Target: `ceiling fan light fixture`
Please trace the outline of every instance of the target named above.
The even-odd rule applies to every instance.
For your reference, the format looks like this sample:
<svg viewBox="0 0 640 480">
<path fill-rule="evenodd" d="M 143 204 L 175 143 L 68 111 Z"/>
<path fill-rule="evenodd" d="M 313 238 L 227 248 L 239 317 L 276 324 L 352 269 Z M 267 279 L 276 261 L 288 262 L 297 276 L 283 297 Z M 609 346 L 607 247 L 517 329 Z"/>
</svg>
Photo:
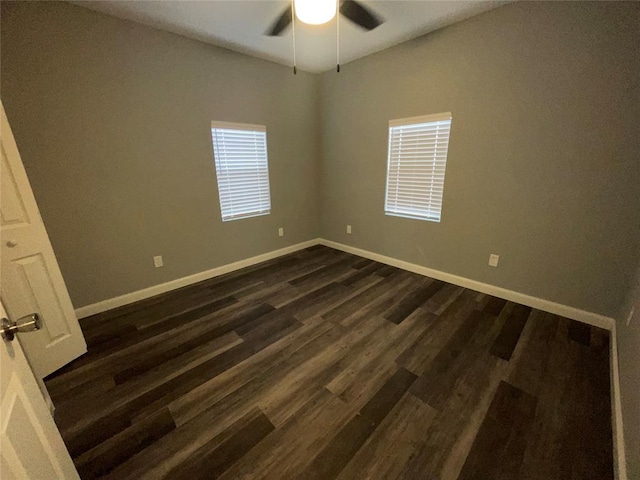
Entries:
<svg viewBox="0 0 640 480">
<path fill-rule="evenodd" d="M 294 0 L 295 14 L 299 20 L 305 23 L 313 25 L 320 25 L 328 22 L 335 17 L 337 10 L 337 4 L 336 0 Z"/>
</svg>

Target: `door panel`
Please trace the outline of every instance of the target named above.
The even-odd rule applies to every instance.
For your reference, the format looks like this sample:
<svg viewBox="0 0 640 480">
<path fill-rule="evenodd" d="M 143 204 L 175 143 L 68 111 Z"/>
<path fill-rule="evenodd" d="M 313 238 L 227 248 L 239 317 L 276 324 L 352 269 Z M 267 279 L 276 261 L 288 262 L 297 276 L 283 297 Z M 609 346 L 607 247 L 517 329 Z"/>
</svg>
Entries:
<svg viewBox="0 0 640 480">
<path fill-rule="evenodd" d="M 2 206 L 1 226 L 20 225 L 29 225 L 29 220 L 27 212 L 21 200 L 16 182 L 12 171 L 9 167 L 6 152 L 4 148 L 4 144 L 0 144 L 2 160 L 1 166 L 3 174 L 0 179 L 0 203 Z"/>
<path fill-rule="evenodd" d="M 24 337 L 22 345 L 36 375 L 41 378 L 58 369 L 86 352 L 86 344 L 32 192 L 3 108 L 2 117 L 0 150 L 1 160 L 0 246 L 2 285 L 1 291 L 8 313 L 15 319 L 33 313 L 38 313 L 44 323 L 42 330 Z"/>
<path fill-rule="evenodd" d="M 36 311 L 41 312 L 48 309 L 49 315 L 41 315 L 43 322 L 43 330 L 47 333 L 46 344 L 50 345 L 56 342 L 65 340 L 71 334 L 71 330 L 66 320 L 62 305 L 50 280 L 51 275 L 47 268 L 43 254 L 38 254 L 18 259 L 13 262 L 18 277 L 21 281 L 20 289 L 30 296 L 28 304 L 36 305 Z M 49 308 L 44 308 L 45 304 Z"/>
</svg>

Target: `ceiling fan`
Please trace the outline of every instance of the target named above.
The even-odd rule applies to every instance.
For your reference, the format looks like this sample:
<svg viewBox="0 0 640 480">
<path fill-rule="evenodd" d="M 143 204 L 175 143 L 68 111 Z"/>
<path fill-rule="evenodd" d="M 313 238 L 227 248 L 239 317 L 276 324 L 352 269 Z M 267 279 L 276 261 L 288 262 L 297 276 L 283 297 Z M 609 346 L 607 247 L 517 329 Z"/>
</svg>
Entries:
<svg viewBox="0 0 640 480">
<path fill-rule="evenodd" d="M 291 3 L 264 34 L 268 36 L 277 36 L 282 35 L 289 25 L 292 25 L 293 53 L 293 71 L 296 75 L 295 26 L 294 16 L 304 23 L 315 25 L 327 23 L 336 16 L 338 9 L 340 14 L 355 24 L 368 31 L 375 29 L 382 24 L 384 20 L 359 2 L 354 0 L 291 0 Z M 340 15 L 338 15 L 336 24 L 337 42 L 337 72 L 340 72 L 339 44 L 340 22 Z"/>
<path fill-rule="evenodd" d="M 298 19 L 303 22 L 316 25 L 325 23 L 329 21 L 336 15 L 337 3 L 335 0 L 293 0 L 294 8 L 287 7 L 265 34 L 269 36 L 276 36 L 281 35 L 284 31 L 292 22 L 292 11 L 294 11 Z M 354 0 L 342 0 L 340 3 L 340 13 L 346 18 L 357 25 L 368 31 L 372 30 L 385 22 L 382 18 L 360 3 Z"/>
</svg>

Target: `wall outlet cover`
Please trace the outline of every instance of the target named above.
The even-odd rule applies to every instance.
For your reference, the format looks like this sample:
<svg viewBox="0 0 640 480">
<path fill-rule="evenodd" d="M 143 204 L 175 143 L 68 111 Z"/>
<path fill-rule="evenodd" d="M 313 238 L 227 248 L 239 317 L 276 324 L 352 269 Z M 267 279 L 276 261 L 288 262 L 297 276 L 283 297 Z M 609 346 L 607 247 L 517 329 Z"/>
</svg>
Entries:
<svg viewBox="0 0 640 480">
<path fill-rule="evenodd" d="M 499 255 L 495 254 L 490 254 L 488 265 L 489 263 L 489 266 L 496 267 L 498 266 L 499 259 Z"/>
<path fill-rule="evenodd" d="M 153 258 L 155 267 L 158 268 L 163 266 L 163 260 L 161 255 L 157 256 L 154 256 Z"/>
<path fill-rule="evenodd" d="M 351 234 L 352 233 L 352 229 L 351 225 L 347 225 L 346 228 L 346 232 L 347 234 Z"/>
<path fill-rule="evenodd" d="M 278 233 L 279 237 L 283 237 L 284 235 L 284 229 L 285 228 L 281 227 L 278 229 Z"/>
</svg>

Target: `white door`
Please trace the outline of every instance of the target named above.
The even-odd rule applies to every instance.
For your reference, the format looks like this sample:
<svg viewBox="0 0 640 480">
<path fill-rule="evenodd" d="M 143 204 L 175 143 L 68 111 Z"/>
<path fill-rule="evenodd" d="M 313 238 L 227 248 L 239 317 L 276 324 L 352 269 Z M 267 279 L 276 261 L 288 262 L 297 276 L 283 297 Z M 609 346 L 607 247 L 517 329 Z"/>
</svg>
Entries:
<svg viewBox="0 0 640 480">
<path fill-rule="evenodd" d="M 1 295 L 10 316 L 15 319 L 33 313 L 38 313 L 43 321 L 43 329 L 23 336 L 22 345 L 35 374 L 41 378 L 56 370 L 86 352 L 86 344 L 35 200 L 3 107 L 2 106 L 0 138 L 1 161 L 0 174 L 0 219 Z"/>
<path fill-rule="evenodd" d="M 0 479 L 5 480 L 52 480 L 57 479 L 64 480 L 79 479 L 78 474 L 47 407 L 34 375 L 29 366 L 17 337 L 11 342 L 0 339 Z M 38 332 L 18 333 L 21 339 Z M 0 301 L 0 314 L 4 318 L 6 313 Z"/>
</svg>

